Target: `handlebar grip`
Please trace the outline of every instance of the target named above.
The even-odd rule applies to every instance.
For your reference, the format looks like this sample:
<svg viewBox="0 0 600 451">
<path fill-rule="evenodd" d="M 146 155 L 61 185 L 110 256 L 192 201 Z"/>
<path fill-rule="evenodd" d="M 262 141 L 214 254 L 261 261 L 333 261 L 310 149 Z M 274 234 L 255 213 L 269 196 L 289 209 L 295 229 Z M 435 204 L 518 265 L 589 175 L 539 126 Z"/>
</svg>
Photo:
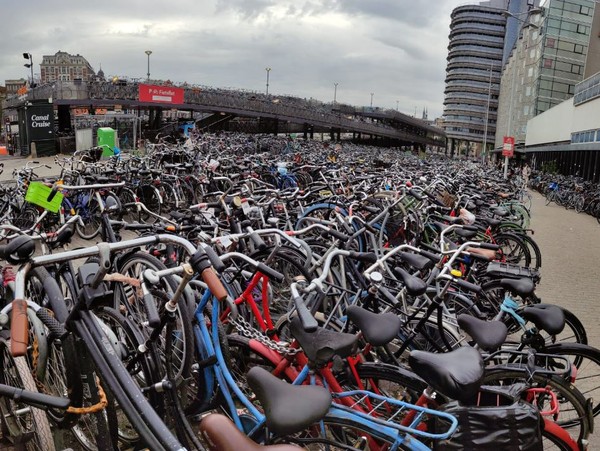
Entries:
<svg viewBox="0 0 600 451">
<path fill-rule="evenodd" d="M 62 340 L 68 333 L 61 323 L 57 320 L 49 310 L 45 308 L 40 308 L 36 313 L 36 315 L 49 330 L 52 336 Z"/>
<path fill-rule="evenodd" d="M 491 243 L 480 243 L 480 248 L 489 250 L 493 250 L 495 251 L 500 250 L 501 247 L 498 245 Z"/>
<path fill-rule="evenodd" d="M 150 328 L 155 328 L 160 327 L 161 321 L 156 304 L 154 297 L 150 292 L 143 294 L 143 300 L 147 316 L 148 324 Z"/>
<path fill-rule="evenodd" d="M 220 258 L 213 248 L 207 245 L 203 246 L 203 248 L 211 263 L 211 264 L 217 273 L 221 273 L 226 269 L 226 265 L 222 262 Z"/>
<path fill-rule="evenodd" d="M 466 281 L 461 279 L 454 279 L 454 282 L 460 287 L 468 291 L 472 292 L 477 293 L 481 292 L 482 288 L 480 285 L 477 285 Z"/>
<path fill-rule="evenodd" d="M 27 302 L 22 299 L 16 299 L 12 301 L 11 322 L 11 329 L 10 333 L 11 339 L 11 352 L 12 356 L 17 357 L 26 355 L 28 346 L 29 328 L 27 313 Z"/>
<path fill-rule="evenodd" d="M 0 384 L 0 397 L 7 397 L 11 399 L 19 399 L 21 402 L 39 407 L 45 409 L 49 407 L 60 409 L 66 409 L 70 403 L 70 399 L 65 397 L 59 397 L 36 392 L 31 391 L 3 384 Z"/>
<path fill-rule="evenodd" d="M 423 200 L 423 196 L 422 196 L 413 189 L 409 189 L 408 192 L 408 194 L 415 198 L 416 200 L 421 201 Z"/>
<path fill-rule="evenodd" d="M 257 270 L 272 279 L 278 282 L 283 282 L 285 279 L 284 275 L 268 266 L 263 263 L 258 263 L 257 268 Z"/>
<path fill-rule="evenodd" d="M 223 301 L 228 297 L 228 293 L 218 277 L 210 266 L 202 271 L 201 276 L 203 280 L 208 286 L 208 287 L 211 292 L 218 300 Z"/>
<path fill-rule="evenodd" d="M 310 312 L 304 303 L 303 299 L 299 296 L 295 296 L 293 299 L 299 319 L 305 332 L 312 332 L 316 331 L 318 327 L 318 323 L 314 317 Z"/>
<path fill-rule="evenodd" d="M 442 257 L 442 255 L 424 250 L 420 249 L 422 250 L 419 250 L 419 254 L 425 257 L 434 262 L 439 262 Z"/>
<path fill-rule="evenodd" d="M 59 187 L 55 186 L 51 189 L 51 191 L 48 196 L 47 199 L 48 202 L 51 202 L 57 193 L 58 192 L 58 188 Z"/>
<path fill-rule="evenodd" d="M 378 259 L 376 254 L 372 252 L 359 252 L 351 251 L 349 257 L 350 258 L 366 263 L 373 263 L 377 262 Z"/>
<path fill-rule="evenodd" d="M 343 241 L 347 241 L 349 240 L 349 236 L 335 229 L 331 228 L 327 230 L 325 230 L 321 233 L 324 235 L 329 235 L 339 240 Z"/>
<path fill-rule="evenodd" d="M 267 245 L 257 232 L 251 232 L 249 236 L 250 239 L 258 250 L 263 250 L 267 248 Z"/>
</svg>

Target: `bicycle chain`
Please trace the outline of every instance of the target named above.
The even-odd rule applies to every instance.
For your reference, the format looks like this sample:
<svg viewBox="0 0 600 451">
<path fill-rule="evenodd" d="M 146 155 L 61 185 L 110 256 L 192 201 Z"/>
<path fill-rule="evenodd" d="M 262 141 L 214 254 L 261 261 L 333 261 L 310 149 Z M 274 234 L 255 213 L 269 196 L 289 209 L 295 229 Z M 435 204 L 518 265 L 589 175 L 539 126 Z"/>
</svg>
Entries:
<svg viewBox="0 0 600 451">
<path fill-rule="evenodd" d="M 292 357 L 303 350 L 299 348 L 290 348 L 289 343 L 281 342 L 276 342 L 260 331 L 258 330 L 242 317 L 238 315 L 238 317 L 234 320 L 230 320 L 230 324 L 234 325 L 239 334 L 248 338 L 256 340 L 270 349 L 283 355 Z"/>
</svg>

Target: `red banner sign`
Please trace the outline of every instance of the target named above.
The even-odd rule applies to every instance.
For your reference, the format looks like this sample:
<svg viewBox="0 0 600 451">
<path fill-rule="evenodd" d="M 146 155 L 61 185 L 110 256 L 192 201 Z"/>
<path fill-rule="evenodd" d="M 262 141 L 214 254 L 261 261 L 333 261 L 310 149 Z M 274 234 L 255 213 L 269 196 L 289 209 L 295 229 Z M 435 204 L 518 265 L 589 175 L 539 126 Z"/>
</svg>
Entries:
<svg viewBox="0 0 600 451">
<path fill-rule="evenodd" d="M 514 137 L 510 136 L 504 136 L 503 141 L 503 145 L 502 156 L 509 157 L 513 157 L 514 153 L 514 144 L 515 140 Z"/>
<path fill-rule="evenodd" d="M 177 88 L 169 86 L 164 86 L 140 84 L 139 87 L 139 101 L 144 102 L 175 104 L 180 104 L 184 103 L 184 90 L 181 88 Z"/>
</svg>

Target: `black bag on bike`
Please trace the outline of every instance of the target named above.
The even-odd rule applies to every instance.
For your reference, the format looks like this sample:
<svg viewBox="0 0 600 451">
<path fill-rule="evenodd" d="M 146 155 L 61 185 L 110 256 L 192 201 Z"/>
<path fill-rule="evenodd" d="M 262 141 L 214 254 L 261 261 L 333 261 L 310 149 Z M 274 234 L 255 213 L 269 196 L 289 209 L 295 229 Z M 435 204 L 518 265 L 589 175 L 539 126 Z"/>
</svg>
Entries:
<svg viewBox="0 0 600 451">
<path fill-rule="evenodd" d="M 521 394 L 525 388 L 523 384 L 516 384 L 508 387 L 488 386 L 481 387 L 478 398 L 477 405 L 463 405 L 456 401 L 453 401 L 441 406 L 439 409 L 456 417 L 458 421 L 458 428 L 452 437 L 447 440 L 436 442 L 435 450 L 440 451 L 479 451 L 483 450 L 504 451 L 543 451 L 541 432 L 541 417 L 537 408 L 521 399 Z M 435 430 L 444 430 L 445 424 L 444 420 L 436 418 Z"/>
</svg>

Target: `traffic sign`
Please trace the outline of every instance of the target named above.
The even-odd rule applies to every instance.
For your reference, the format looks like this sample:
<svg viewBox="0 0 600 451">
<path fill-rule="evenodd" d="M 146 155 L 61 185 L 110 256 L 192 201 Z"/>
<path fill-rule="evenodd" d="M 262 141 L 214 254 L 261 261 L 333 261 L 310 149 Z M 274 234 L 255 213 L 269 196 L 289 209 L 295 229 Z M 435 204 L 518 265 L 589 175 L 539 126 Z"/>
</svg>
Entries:
<svg viewBox="0 0 600 451">
<path fill-rule="evenodd" d="M 503 141 L 503 146 L 502 155 L 506 157 L 513 157 L 514 153 L 514 144 L 515 140 L 514 137 L 510 136 L 504 136 Z"/>
</svg>

